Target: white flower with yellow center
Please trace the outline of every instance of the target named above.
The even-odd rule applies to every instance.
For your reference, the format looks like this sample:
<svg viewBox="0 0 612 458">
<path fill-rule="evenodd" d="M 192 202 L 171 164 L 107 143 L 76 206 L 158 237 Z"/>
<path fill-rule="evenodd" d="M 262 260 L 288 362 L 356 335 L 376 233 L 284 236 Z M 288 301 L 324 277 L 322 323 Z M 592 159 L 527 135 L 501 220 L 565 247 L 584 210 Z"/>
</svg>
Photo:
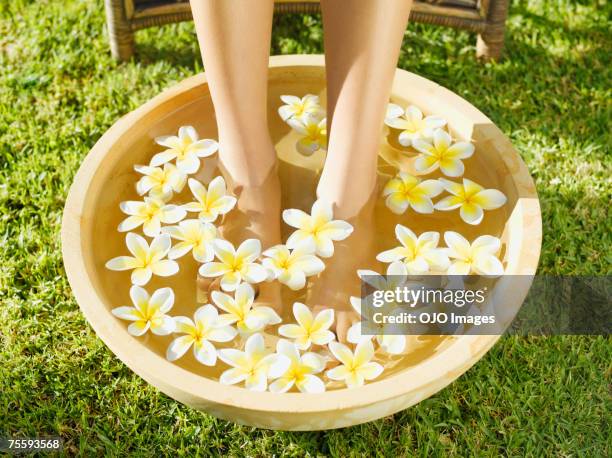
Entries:
<svg viewBox="0 0 612 458">
<path fill-rule="evenodd" d="M 432 138 L 434 130 L 442 127 L 446 125 L 446 121 L 438 116 L 430 116 L 424 117 L 420 109 L 413 105 L 408 106 L 404 111 L 398 104 L 388 104 L 385 122 L 390 127 L 401 130 L 398 140 L 401 145 L 407 147 L 412 145 L 414 140 L 423 139 L 428 140 Z"/>
<path fill-rule="evenodd" d="M 447 251 L 448 255 L 451 259 L 451 264 L 447 272 L 450 275 L 465 275 L 474 274 L 493 277 L 501 276 L 504 272 L 503 266 L 497 255 L 501 248 L 501 242 L 499 238 L 488 235 L 479 236 L 471 244 L 462 236 L 458 233 L 453 231 L 447 231 L 443 236 L 448 247 Z"/>
<path fill-rule="evenodd" d="M 235 207 L 237 200 L 234 196 L 228 195 L 226 191 L 226 185 L 223 177 L 218 176 L 209 183 L 208 189 L 198 181 L 194 179 L 189 179 L 188 184 L 191 191 L 197 202 L 193 202 L 183 205 L 184 209 L 190 212 L 198 212 L 198 218 L 205 222 L 214 222 L 218 216 L 224 215 Z"/>
<path fill-rule="evenodd" d="M 306 350 L 312 345 L 325 345 L 332 341 L 335 337 L 334 333 L 329 330 L 334 321 L 334 313 L 333 309 L 327 309 L 323 310 L 313 317 L 313 314 L 307 306 L 296 301 L 293 306 L 293 314 L 298 324 L 286 324 L 279 327 L 278 333 L 283 336 L 293 340 L 299 349 Z"/>
<path fill-rule="evenodd" d="M 187 211 L 176 205 L 168 204 L 166 198 L 150 197 L 145 197 L 144 202 L 136 201 L 125 201 L 120 203 L 120 209 L 129 216 L 118 225 L 118 232 L 126 232 L 132 230 L 141 225 L 142 225 L 144 234 L 150 237 L 155 237 L 160 233 L 161 227 L 161 223 L 170 224 L 176 223 L 185 217 Z"/>
<path fill-rule="evenodd" d="M 433 142 L 417 139 L 413 141 L 413 147 L 422 153 L 417 157 L 414 165 L 416 170 L 421 173 L 431 173 L 439 168 L 443 174 L 452 177 L 458 177 L 464 174 L 464 165 L 462 160 L 471 157 L 474 152 L 474 145 L 468 142 L 457 142 L 453 143 L 450 135 L 445 131 L 441 129 L 437 129 L 433 135 Z"/>
<path fill-rule="evenodd" d="M 448 192 L 453 194 L 442 199 L 435 204 L 435 209 L 443 211 L 449 211 L 460 207 L 460 216 L 462 220 L 471 225 L 479 225 L 484 216 L 484 210 L 493 210 L 499 208 L 505 204 L 507 200 L 506 196 L 498 190 L 494 189 L 485 189 L 480 185 L 468 179 L 464 178 L 462 183 L 457 183 L 444 179 L 440 179 L 440 182 Z"/>
<path fill-rule="evenodd" d="M 217 359 L 217 351 L 212 342 L 229 342 L 237 335 L 237 331 L 225 321 L 219 318 L 217 309 L 213 305 L 207 304 L 197 309 L 193 320 L 184 316 L 180 316 L 174 317 L 175 327 L 174 332 L 184 334 L 174 339 L 169 346 L 167 350 L 166 357 L 169 361 L 174 361 L 180 358 L 193 346 L 193 352 L 197 361 L 207 366 L 215 366 Z"/>
<path fill-rule="evenodd" d="M 425 232 L 417 237 L 415 233 L 401 224 L 397 224 L 395 230 L 396 238 L 400 241 L 401 246 L 382 252 L 377 255 L 376 259 L 382 262 L 388 263 L 403 262 L 406 268 L 407 274 L 414 275 L 423 274 L 433 270 L 445 271 L 449 265 L 449 260 L 444 248 L 438 248 L 440 235 L 436 232 Z"/>
<path fill-rule="evenodd" d="M 366 339 L 359 342 L 353 353 L 346 345 L 336 342 L 330 342 L 329 349 L 337 360 L 342 364 L 325 372 L 327 377 L 333 380 L 342 381 L 350 388 L 363 385 L 366 380 L 372 380 L 378 377 L 383 371 L 383 367 L 378 363 L 371 361 L 374 356 L 374 348 L 372 342 Z"/>
<path fill-rule="evenodd" d="M 187 179 L 186 175 L 177 169 L 173 164 L 167 163 L 162 168 L 142 165 L 135 165 L 134 168 L 137 172 L 143 175 L 136 184 L 136 188 L 139 195 L 143 195 L 148 194 L 155 197 L 166 196 L 171 196 L 172 192 L 180 193 L 186 184 Z"/>
<path fill-rule="evenodd" d="M 383 191 L 383 196 L 386 196 L 386 205 L 393 213 L 402 214 L 410 207 L 417 212 L 425 214 L 433 213 L 434 207 L 431 199 L 439 195 L 444 189 L 442 185 L 436 180 L 422 180 L 405 172 L 400 172 L 397 176 L 387 182 Z"/>
<path fill-rule="evenodd" d="M 162 136 L 155 139 L 156 143 L 167 148 L 166 150 L 155 155 L 152 159 L 150 165 L 155 167 L 176 159 L 176 165 L 179 170 L 185 174 L 192 174 L 198 171 L 200 164 L 200 158 L 208 157 L 218 151 L 218 145 L 216 141 L 209 139 L 205 139 L 199 140 L 196 130 L 191 126 L 184 126 L 179 129 L 178 136 Z"/>
<path fill-rule="evenodd" d="M 298 290 L 303 288 L 306 284 L 306 278 L 319 273 L 324 270 L 325 266 L 323 262 L 311 252 L 311 247 L 305 245 L 299 246 L 290 251 L 285 245 L 277 245 L 263 252 L 263 256 L 267 256 L 262 261 L 262 265 L 272 272 L 272 278 L 286 285 L 293 290 Z"/>
<path fill-rule="evenodd" d="M 182 221 L 177 226 L 169 226 L 162 228 L 162 232 L 179 241 L 180 242 L 172 247 L 168 254 L 168 259 L 178 259 L 191 251 L 195 260 L 201 263 L 209 262 L 214 259 L 214 250 L 213 241 L 218 238 L 218 230 L 213 224 L 194 219 Z"/>
<path fill-rule="evenodd" d="M 106 268 L 117 271 L 132 270 L 131 279 L 133 284 L 141 286 L 146 285 L 153 275 L 165 277 L 176 274 L 179 270 L 178 264 L 172 260 L 163 259 L 168 253 L 171 247 L 171 241 L 170 236 L 163 234 L 156 236 L 149 245 L 145 239 L 137 234 L 129 232 L 126 236 L 126 244 L 130 253 L 134 256 L 120 256 L 109 260 L 106 264 Z"/>
<path fill-rule="evenodd" d="M 232 367 L 222 373 L 219 380 L 221 384 L 232 385 L 244 382 L 247 389 L 255 391 L 266 391 L 268 384 L 268 379 L 273 379 L 279 377 L 286 372 L 290 364 L 289 358 L 284 355 L 273 353 L 265 349 L 264 340 L 261 334 L 254 334 L 247 339 L 245 346 L 245 351 L 233 349 L 222 349 L 218 351 L 218 355 L 221 360 Z"/>
<path fill-rule="evenodd" d="M 281 338 L 277 343 L 277 354 L 284 355 L 290 360 L 290 364 L 286 372 L 279 378 L 270 384 L 269 391 L 277 393 L 283 393 L 288 391 L 295 385 L 300 392 L 309 393 L 321 393 L 325 391 L 325 383 L 316 374 L 322 372 L 325 367 L 326 361 L 322 356 L 312 352 L 306 353 L 300 356 L 299 350 L 295 344 Z"/>
<path fill-rule="evenodd" d="M 286 104 L 279 107 L 278 112 L 280 116 L 285 122 L 291 119 L 301 120 L 307 117 L 311 117 L 317 119 L 322 119 L 325 115 L 324 111 L 320 105 L 319 96 L 308 94 L 301 98 L 290 95 L 283 95 L 279 98 Z"/>
<path fill-rule="evenodd" d="M 254 306 L 254 291 L 250 284 L 243 283 L 237 288 L 233 297 L 218 291 L 213 291 L 211 294 L 213 302 L 226 313 L 221 315 L 220 319 L 229 324 L 235 324 L 241 333 L 246 334 L 261 331 L 265 326 L 279 324 L 281 320 L 277 313 L 271 308 L 266 306 Z"/>
<path fill-rule="evenodd" d="M 221 288 L 225 291 L 234 291 L 244 281 L 248 283 L 259 283 L 267 279 L 269 274 L 266 268 L 254 261 L 259 258 L 261 251 L 261 242 L 256 239 L 246 239 L 236 250 L 230 242 L 220 239 L 216 239 L 213 243 L 214 251 L 218 262 L 208 262 L 202 265 L 199 270 L 200 275 L 204 277 L 221 277 Z"/>
<path fill-rule="evenodd" d="M 128 331 L 131 335 L 140 336 L 144 334 L 150 329 L 153 334 L 160 335 L 167 335 L 173 332 L 175 328 L 175 323 L 172 317 L 168 316 L 167 313 L 172 307 L 174 302 L 174 294 L 171 288 L 162 288 L 155 291 L 151 297 L 146 290 L 138 286 L 133 285 L 130 290 L 130 297 L 134 306 L 124 306 L 113 309 L 111 313 L 121 319 L 134 322 L 128 326 Z"/>
<path fill-rule="evenodd" d="M 293 249 L 303 244 L 313 247 L 314 254 L 324 258 L 331 257 L 334 251 L 334 247 L 333 242 L 344 240 L 352 233 L 353 229 L 352 225 L 342 220 L 333 220 L 333 213 L 331 204 L 327 204 L 320 200 L 317 200 L 312 207 L 310 215 L 299 209 L 288 209 L 283 211 L 283 219 L 288 225 L 297 229 L 290 236 L 286 244 L 288 248 Z"/>
<path fill-rule="evenodd" d="M 327 132 L 326 119 L 318 119 L 310 116 L 306 116 L 299 120 L 293 118 L 288 120 L 287 123 L 301 136 L 296 145 L 298 152 L 306 156 L 309 156 L 319 150 L 326 151 L 327 145 Z"/>
<path fill-rule="evenodd" d="M 350 327 L 347 333 L 347 341 L 353 344 L 357 344 L 364 340 L 370 340 L 374 338 L 382 350 L 387 353 L 395 355 L 403 353 L 406 347 L 406 335 L 396 335 L 397 325 L 388 324 L 384 322 L 378 323 L 372 320 L 367 326 L 369 331 L 375 330 L 376 334 L 368 335 L 362 333 L 362 321 L 357 322 Z M 361 316 L 362 314 L 362 300 L 358 297 L 351 297 L 350 302 L 356 312 Z M 389 284 L 385 284 L 381 291 L 389 290 L 393 291 L 394 287 L 391 283 L 395 282 L 391 274 L 388 273 Z M 366 275 L 370 277 L 374 275 L 378 275 L 382 278 L 381 282 L 386 282 L 386 280 L 376 273 L 371 271 L 360 271 L 360 275 Z"/>
</svg>

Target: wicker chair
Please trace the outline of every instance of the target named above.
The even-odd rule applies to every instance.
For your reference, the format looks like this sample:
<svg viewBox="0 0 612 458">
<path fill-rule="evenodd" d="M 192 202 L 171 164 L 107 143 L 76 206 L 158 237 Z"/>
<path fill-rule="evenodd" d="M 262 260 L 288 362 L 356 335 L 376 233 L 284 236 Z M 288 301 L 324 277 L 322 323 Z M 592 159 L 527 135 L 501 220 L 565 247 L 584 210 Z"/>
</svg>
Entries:
<svg viewBox="0 0 612 458">
<path fill-rule="evenodd" d="M 411 14 L 411 21 L 428 23 L 464 29 L 478 33 L 477 46 L 477 56 L 487 59 L 496 59 L 500 57 L 504 43 L 504 32 L 509 0 L 415 0 Z M 106 15 L 112 55 L 119 60 L 127 60 L 134 54 L 134 32 L 139 29 L 192 19 L 188 0 L 105 0 Z M 276 1 L 275 13 L 315 13 L 319 11 L 318 0 L 299 1 L 293 0 Z"/>
</svg>

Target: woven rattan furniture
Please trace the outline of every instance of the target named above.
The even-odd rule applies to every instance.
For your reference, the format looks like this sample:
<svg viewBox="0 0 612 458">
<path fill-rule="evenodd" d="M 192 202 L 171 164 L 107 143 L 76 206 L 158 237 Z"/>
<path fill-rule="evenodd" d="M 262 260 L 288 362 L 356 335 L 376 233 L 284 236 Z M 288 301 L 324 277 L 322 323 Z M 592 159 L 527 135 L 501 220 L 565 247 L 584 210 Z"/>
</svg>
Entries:
<svg viewBox="0 0 612 458">
<path fill-rule="evenodd" d="M 504 32 L 509 0 L 415 0 L 411 14 L 411 21 L 428 23 L 464 29 L 478 33 L 477 46 L 477 55 L 486 59 L 496 59 L 500 57 L 504 42 Z M 105 0 L 107 21 L 112 55 L 119 60 L 128 60 L 134 53 L 134 32 L 140 29 L 193 19 L 192 18 L 188 0 Z M 286 0 L 275 2 L 275 13 L 316 13 L 320 10 L 318 0 L 303 1 Z"/>
</svg>

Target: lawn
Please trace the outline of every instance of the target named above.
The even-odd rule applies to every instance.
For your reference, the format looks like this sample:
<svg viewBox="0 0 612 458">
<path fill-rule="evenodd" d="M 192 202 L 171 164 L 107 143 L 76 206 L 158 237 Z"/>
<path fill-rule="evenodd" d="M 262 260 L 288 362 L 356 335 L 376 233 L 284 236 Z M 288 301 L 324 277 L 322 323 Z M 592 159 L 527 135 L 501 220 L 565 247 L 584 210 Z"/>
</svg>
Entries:
<svg viewBox="0 0 612 458">
<path fill-rule="evenodd" d="M 611 456 L 610 395 L 612 348 L 610 337 L 505 337 L 460 380 L 411 409 L 369 424 L 327 432 L 301 433 L 274 432 L 235 425 L 183 406 L 152 388 L 114 357 L 86 323 L 72 295 L 62 265 L 59 234 L 62 210 L 71 181 L 86 153 L 118 118 L 178 81 L 202 70 L 192 24 L 173 25 L 137 33 L 138 57 L 132 62 L 117 65 L 109 55 L 101 0 L 1 0 L 0 13 L 0 436 L 62 435 L 68 454 L 99 455 L 193 455 L 362 456 L 501 455 Z M 544 236 L 540 273 L 610 275 L 612 254 L 610 123 L 612 74 L 609 1 L 530 0 L 513 2 L 509 19 L 506 58 L 500 63 L 481 64 L 474 60 L 474 36 L 465 32 L 411 24 L 407 30 L 399 65 L 448 87 L 481 109 L 511 138 L 534 176 L 542 205 Z M 319 16 L 285 16 L 276 20 L 272 53 L 322 53 L 322 30 Z"/>
</svg>

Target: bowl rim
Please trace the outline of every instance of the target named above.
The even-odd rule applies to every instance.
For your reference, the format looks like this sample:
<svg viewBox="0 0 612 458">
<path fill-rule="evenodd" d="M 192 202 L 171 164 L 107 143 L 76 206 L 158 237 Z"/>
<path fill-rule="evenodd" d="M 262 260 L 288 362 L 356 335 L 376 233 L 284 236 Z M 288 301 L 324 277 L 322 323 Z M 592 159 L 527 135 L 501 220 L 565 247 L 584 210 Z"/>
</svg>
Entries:
<svg viewBox="0 0 612 458">
<path fill-rule="evenodd" d="M 260 412 L 293 413 L 312 413 L 361 408 L 412 393 L 417 397 L 416 402 L 438 391 L 460 376 L 479 360 L 501 336 L 497 335 L 449 337 L 454 340 L 440 351 L 418 364 L 377 381 L 351 389 L 344 388 L 318 394 L 253 392 L 241 387 L 225 385 L 192 372 L 168 361 L 127 333 L 125 327 L 110 311 L 94 286 L 84 255 L 84 234 L 81 230 L 81 222 L 88 189 L 92 179 L 111 146 L 130 131 L 133 125 L 162 104 L 181 94 L 207 84 L 205 74 L 201 73 L 186 79 L 167 89 L 135 110 L 119 119 L 97 142 L 83 161 L 73 181 L 65 204 L 61 232 L 62 252 L 66 274 L 79 306 L 96 333 L 118 358 L 137 374 L 169 396 L 191 405 L 220 405 Z M 535 186 L 523 161 L 508 140 L 508 146 L 516 157 L 512 158 L 513 176 L 527 184 L 517 204 L 524 227 L 529 217 L 529 235 L 523 230 L 516 234 L 521 251 L 518 255 L 523 264 L 521 273 L 535 274 L 541 246 L 541 214 Z M 442 92 L 449 101 L 475 119 L 494 125 L 485 115 L 459 96 L 433 82 L 398 68 L 395 77 L 416 79 L 428 90 Z M 298 67 L 324 67 L 324 55 L 284 55 L 270 57 L 270 69 L 288 69 Z"/>
</svg>

